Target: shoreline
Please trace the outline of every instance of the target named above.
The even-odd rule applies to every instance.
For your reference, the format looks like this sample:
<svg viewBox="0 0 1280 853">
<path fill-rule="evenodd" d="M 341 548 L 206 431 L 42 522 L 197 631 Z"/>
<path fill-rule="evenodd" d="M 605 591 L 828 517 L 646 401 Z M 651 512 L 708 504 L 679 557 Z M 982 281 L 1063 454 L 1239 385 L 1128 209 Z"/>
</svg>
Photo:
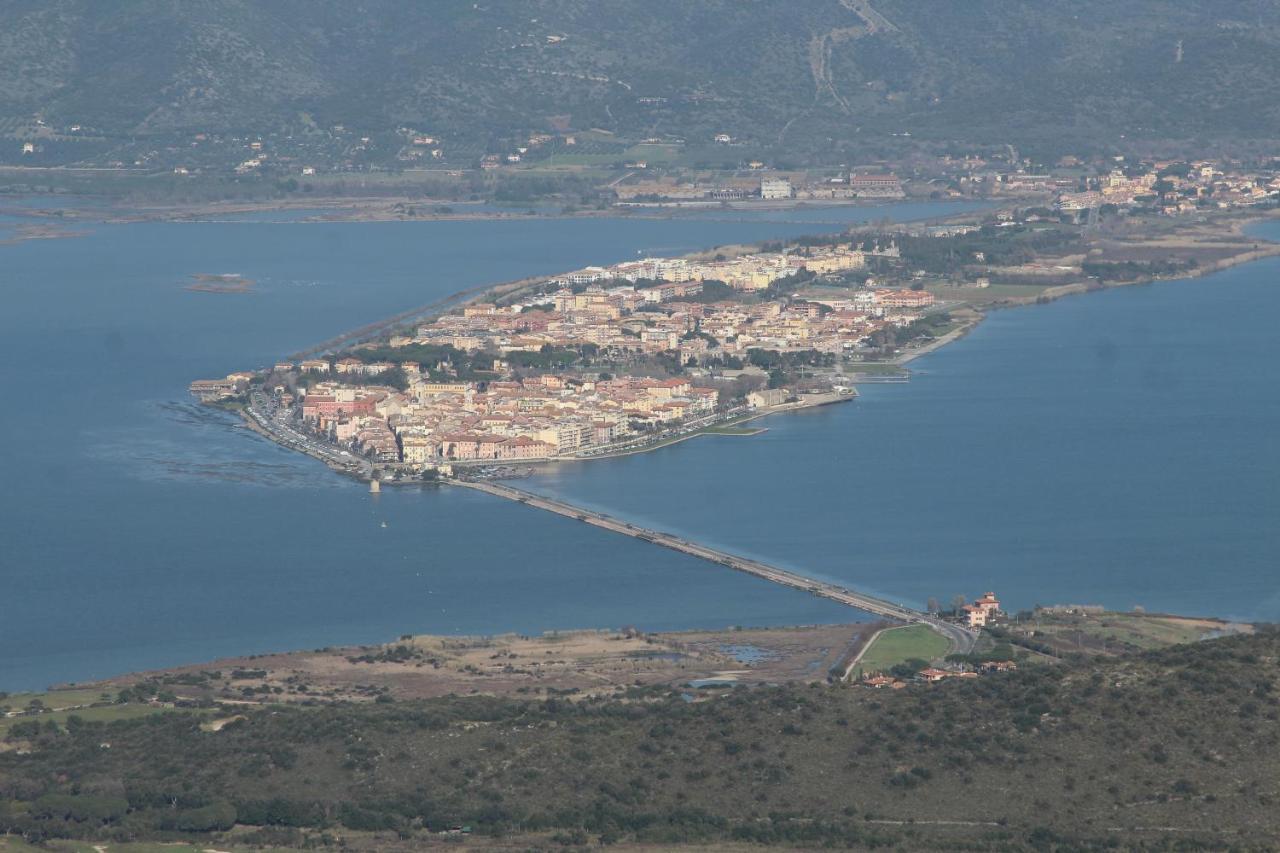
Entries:
<svg viewBox="0 0 1280 853">
<path fill-rule="evenodd" d="M 1051 303 L 1061 298 L 1111 289 L 1204 277 L 1237 266 L 1280 255 L 1280 243 L 1258 239 L 1250 249 L 1169 275 L 1143 277 L 1128 281 L 1094 282 L 1082 281 L 1048 287 L 1034 296 L 1013 297 L 979 307 L 961 300 L 952 311 L 966 312 L 960 325 L 940 337 L 901 352 L 888 359 L 864 364 L 876 367 L 892 366 L 901 369 L 905 382 L 910 380 L 910 364 L 966 336 L 981 324 L 989 311 Z M 292 355 L 296 359 L 330 351 L 336 347 L 363 342 L 405 324 L 477 302 L 511 295 L 542 279 L 534 276 L 492 284 L 480 285 L 334 337 Z M 599 452 L 526 460 L 529 466 L 583 462 L 635 455 L 655 451 L 705 434 L 717 427 L 731 426 L 775 414 L 793 412 L 857 399 L 856 387 L 847 394 L 811 395 L 820 398 L 776 405 L 760 411 L 731 415 L 704 423 L 687 432 L 657 439 L 637 446 Z M 243 408 L 240 417 L 258 434 L 289 449 L 299 450 L 325 463 L 330 469 L 364 482 L 376 480 L 386 485 L 431 485 L 431 480 L 382 480 L 377 466 L 370 463 L 368 473 L 355 474 L 322 455 L 278 441 Z M 1221 233 L 1224 238 L 1247 239 L 1246 228 L 1280 218 L 1280 210 L 1263 213 L 1235 214 L 1213 224 L 1227 226 Z M 453 463 L 461 469 L 491 467 L 482 462 Z M 844 366 L 845 374 L 858 376 L 858 362 Z M 955 214 L 954 219 L 972 215 L 972 212 Z M 748 251 L 751 245 L 728 247 Z M 1193 244 L 1184 240 L 1173 243 L 1180 246 Z M 703 251 L 686 256 L 698 257 Z"/>
<path fill-rule="evenodd" d="M 525 642 L 556 648 L 582 641 L 642 640 L 645 657 L 661 663 L 663 648 L 685 654 L 694 670 L 681 676 L 713 676 L 722 671 L 737 651 L 768 651 L 771 643 L 787 644 L 801 666 L 791 676 L 806 683 L 814 676 L 809 663 L 817 651 L 830 657 L 832 682 L 846 681 L 865 653 L 882 633 L 910 625 L 869 615 L 867 620 L 751 626 L 695 627 L 650 631 L 632 627 L 577 627 L 547 628 L 532 632 L 506 631 L 483 633 L 386 634 L 387 639 L 312 647 L 214 655 L 198 660 L 126 671 L 82 681 L 53 682 L 41 689 L 9 689 L 15 695 L 43 692 L 84 691 L 131 686 L 138 681 L 219 670 L 261 669 L 288 674 L 322 662 L 315 675 L 343 676 L 333 671 L 337 666 L 363 678 L 392 679 L 391 684 L 409 676 L 430 682 L 482 684 L 491 681 L 490 695 L 510 690 L 511 685 L 492 685 L 492 676 L 470 671 L 442 669 L 424 670 L 376 654 L 406 644 L 420 648 L 433 646 L 463 650 L 487 649 L 504 643 Z M 1179 613 L 1099 610 L 1062 615 L 1052 606 L 1039 611 L 1044 619 L 1078 620 L 1087 625 L 1095 621 L 1122 619 L 1143 623 L 1175 622 L 1207 629 L 1197 640 L 1253 631 L 1250 623 L 1240 623 L 1222 617 Z M 740 668 L 749 669 L 775 658 L 767 654 L 752 661 L 737 661 Z M 352 695 L 332 698 L 361 701 L 359 682 L 346 684 Z M 244 702 L 242 698 L 215 701 L 247 705 L 270 704 L 274 699 L 264 696 L 263 702 Z M 582 680 L 582 688 L 603 686 L 590 674 Z M 852 633 L 853 644 L 840 646 L 831 641 Z M 282 702 L 307 701 L 303 696 L 284 696 Z M 562 675 L 576 679 L 582 674 L 566 670 Z M 351 661 L 372 652 L 375 659 Z M 21 711 L 11 711 L 6 718 L 22 716 Z M 177 685 L 198 686 L 183 681 L 169 682 Z M 796 638 L 808 643 L 797 648 Z M 432 695 L 448 695 L 435 688 Z M 687 654 L 701 644 L 697 654 Z M 815 645 L 806 635 L 821 641 Z"/>
<path fill-rule="evenodd" d="M 319 196 L 312 198 L 170 204 L 129 203 L 105 200 L 100 204 L 87 204 L 94 196 L 66 195 L 67 205 L 49 208 L 23 206 L 24 199 L 62 199 L 57 195 L 0 196 L 0 213 L 41 221 L 116 224 L 142 222 L 207 223 L 316 224 L 338 222 L 410 222 L 604 218 L 649 219 L 708 218 L 707 214 L 776 213 L 823 210 L 880 209 L 897 205 L 978 203 L 998 208 L 1003 200 L 982 198 L 820 199 L 720 202 L 698 206 L 668 205 L 638 206 L 616 203 L 603 208 L 567 208 L 556 202 L 531 202 L 527 204 L 500 204 L 490 201 L 426 199 L 409 196 Z M 259 218 L 270 213 L 287 214 L 300 212 L 315 215 L 274 220 Z M 904 221 L 945 221 L 974 211 Z M 227 219 L 222 217 L 237 215 L 255 218 Z"/>
<path fill-rule="evenodd" d="M 894 364 L 904 367 L 917 359 L 937 351 L 970 333 L 986 316 L 987 311 L 1002 307 L 1019 307 L 1055 301 L 1062 297 L 1112 288 L 1197 278 L 1255 261 L 1280 255 L 1280 245 L 1258 237 L 1253 248 L 1176 275 L 1130 281 L 1109 283 L 1091 287 L 1082 282 L 1048 289 L 1038 298 L 1029 298 L 976 310 L 969 322 L 922 346 L 899 355 L 893 360 Z M 1228 233 L 1244 236 L 1244 230 L 1260 223 L 1277 221 L 1276 213 L 1237 218 L 1228 223 Z M 725 422 L 727 424 L 744 423 L 774 414 L 814 407 L 813 405 L 797 405 L 791 404 L 757 412 Z M 669 443 L 677 443 L 706 433 L 702 429 L 649 447 L 630 450 L 618 455 L 632 455 L 658 449 Z M 254 431 L 273 441 L 270 436 L 255 426 L 242 410 L 240 414 Z M 571 457 L 547 461 L 590 461 Z M 492 291 L 492 287 L 485 287 L 481 293 Z M 593 458 L 609 458 L 608 454 Z M 367 478 L 353 477 L 359 482 Z"/>
</svg>

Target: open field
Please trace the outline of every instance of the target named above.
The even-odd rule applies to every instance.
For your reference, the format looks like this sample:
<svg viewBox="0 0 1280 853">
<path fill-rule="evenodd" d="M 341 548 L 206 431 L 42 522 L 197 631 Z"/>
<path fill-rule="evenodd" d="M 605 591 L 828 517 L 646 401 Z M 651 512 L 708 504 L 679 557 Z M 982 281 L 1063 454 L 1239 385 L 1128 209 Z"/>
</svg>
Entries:
<svg viewBox="0 0 1280 853">
<path fill-rule="evenodd" d="M 872 643 L 859 661 L 858 666 L 864 674 L 886 672 L 894 666 L 914 659 L 932 661 L 947 654 L 949 645 L 945 637 L 925 625 L 913 625 L 883 631 Z"/>
<path fill-rule="evenodd" d="M 69 717 L 75 716 L 84 722 L 95 722 L 106 723 L 122 720 L 151 716 L 171 710 L 171 708 L 137 703 L 127 703 L 45 713 L 32 716 L 11 717 L 0 719 L 0 738 L 6 735 L 14 725 L 27 721 L 36 721 L 42 724 L 52 723 L 65 727 Z"/>
<path fill-rule="evenodd" d="M 1038 610 L 1030 618 L 1010 625 L 1007 630 L 1014 637 L 1044 645 L 1048 651 L 1060 654 L 1075 653 L 1113 655 L 1160 648 L 1175 644 L 1190 643 L 1218 636 L 1253 632 L 1253 626 L 1215 619 L 1177 616 L 1160 614 L 1123 613 L 1077 609 L 1073 612 L 1053 610 Z"/>
<path fill-rule="evenodd" d="M 568 631 L 532 637 L 513 635 L 478 637 L 415 636 L 378 646 L 347 647 L 236 658 L 110 679 L 94 686 L 94 695 L 117 692 L 142 682 L 188 703 L 270 704 L 376 700 L 381 697 L 403 700 L 458 695 L 523 696 L 606 696 L 638 685 L 675 687 L 704 680 L 752 684 L 820 681 L 855 653 L 882 623 L 644 634 L 636 631 Z M 86 718 L 91 711 L 128 716 L 156 712 L 151 706 L 130 704 L 75 712 Z M 17 719 L 55 719 L 54 714 Z"/>
<path fill-rule="evenodd" d="M 929 286 L 925 288 L 939 299 L 958 300 L 974 306 L 984 306 L 1003 302 L 1033 300 L 1046 290 L 1047 285 L 1007 284 L 992 283 L 989 287 L 983 288 L 942 285 Z"/>
<path fill-rule="evenodd" d="M 103 692 L 90 687 L 86 688 L 68 687 L 62 689 L 40 692 L 27 692 L 10 694 L 4 698 L 0 698 L 0 708 L 7 706 L 13 709 L 19 709 L 33 702 L 37 702 L 47 707 L 56 709 L 89 704 L 103 699 Z"/>
<path fill-rule="evenodd" d="M 54 724 L 65 729 L 69 718 L 75 717 L 82 723 L 107 723 L 150 716 L 174 710 L 173 701 L 148 701 L 142 697 L 132 697 L 126 702 L 118 702 L 120 685 L 105 683 L 91 687 L 76 687 L 36 693 L 18 693 L 0 699 L 0 740 L 6 737 L 15 727 L 28 722 L 36 722 L 42 725 Z"/>
<path fill-rule="evenodd" d="M 46 842 L 40 846 L 29 844 L 17 838 L 8 838 L 0 837 L 0 853 L 204 853 L 211 848 L 207 845 L 195 845 L 183 843 L 147 843 L 143 842 L 131 843 L 58 841 Z M 247 849 L 236 845 L 229 846 L 224 843 L 218 843 L 217 850 L 223 853 L 235 853 Z"/>
<path fill-rule="evenodd" d="M 707 434 L 716 435 L 751 436 L 761 434 L 767 431 L 767 427 L 749 427 L 741 426 L 723 425 L 721 426 L 710 427 L 703 431 Z"/>
</svg>

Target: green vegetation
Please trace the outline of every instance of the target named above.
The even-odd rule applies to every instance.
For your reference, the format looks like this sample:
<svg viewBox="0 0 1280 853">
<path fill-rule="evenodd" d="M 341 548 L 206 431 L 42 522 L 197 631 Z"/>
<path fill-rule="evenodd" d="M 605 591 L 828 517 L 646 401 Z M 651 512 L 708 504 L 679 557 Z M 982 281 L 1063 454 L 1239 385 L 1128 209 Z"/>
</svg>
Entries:
<svg viewBox="0 0 1280 853">
<path fill-rule="evenodd" d="M 836 358 L 834 354 L 811 350 L 783 351 L 752 348 L 747 351 L 747 363 L 769 372 L 768 387 L 779 388 L 790 384 L 805 373 L 807 368 L 829 368 L 835 366 Z"/>
<path fill-rule="evenodd" d="M 102 845 L 64 840 L 47 841 L 37 845 L 27 843 L 18 838 L 8 838 L 0 837 L 0 853 L 102 853 Z M 207 845 L 187 844 L 179 842 L 151 843 L 146 842 L 116 843 L 109 844 L 109 853 L 202 853 L 209 849 Z M 227 853 L 235 853 L 249 849 L 236 844 L 219 843 L 218 849 Z"/>
<path fill-rule="evenodd" d="M 1190 643 L 1212 636 L 1244 630 L 1248 627 L 1211 620 L 1172 616 L 1148 615 L 1139 613 L 1035 611 L 1029 614 L 1022 614 L 1004 630 L 1010 638 L 1024 644 L 1037 644 L 1054 654 L 1116 654 L 1160 648 L 1171 644 Z"/>
<path fill-rule="evenodd" d="M 413 849 L 450 826 L 471 826 L 475 835 L 523 846 L 635 841 L 645 845 L 726 842 L 845 847 L 892 845 L 908 849 L 1022 850 L 1267 848 L 1280 831 L 1273 789 L 1280 766 L 1280 633 L 1269 631 L 1115 658 L 1099 658 L 892 691 L 822 684 L 709 691 L 696 703 L 663 689 L 632 689 L 615 698 L 512 700 L 478 697 L 247 710 L 215 733 L 184 712 L 113 723 L 76 725 L 7 739 L 24 751 L 0 751 L 0 829 L 34 842 L 65 837 L 94 842 L 199 841 L 206 846 L 268 844 L 296 848 L 342 839 L 349 849 Z"/>
<path fill-rule="evenodd" d="M 972 264 L 981 255 L 983 264 L 998 266 L 1017 266 L 1048 255 L 1068 253 L 1081 247 L 1080 229 L 1071 227 L 1033 227 L 1022 225 L 1003 227 L 984 225 L 979 231 L 946 237 L 926 236 L 904 236 L 897 239 L 902 261 L 908 269 L 943 275 L 952 275 L 966 264 Z"/>
<path fill-rule="evenodd" d="M 901 365 L 885 362 L 859 362 L 847 366 L 844 371 L 849 375 L 859 374 L 873 376 L 906 376 L 907 372 Z"/>
<path fill-rule="evenodd" d="M 644 160 L 655 166 L 735 169 L 757 157 L 779 166 L 868 162 L 913 146 L 945 151 L 976 144 L 1001 153 L 1006 142 L 1037 156 L 1106 151 L 1133 140 L 1195 140 L 1196 146 L 1262 147 L 1276 136 L 1280 7 L 1270 3 L 1164 4 L 1154 9 L 1147 0 L 1077 0 L 1071 4 L 915 3 L 905 0 L 782 2 L 650 0 L 448 0 L 424 5 L 372 0 L 359 8 L 334 0 L 297 5 L 223 0 L 198 4 L 0 1 L 0 142 L 0 162 L 25 166 L 110 165 L 120 172 L 31 173 L 7 179 L 22 186 L 109 187 L 112 191 L 185 195 L 353 193 L 393 181 L 429 193 L 456 180 L 429 168 L 476 168 L 482 156 L 527 148 L 515 170 L 537 172 L 505 187 L 490 175 L 461 178 L 454 192 L 523 201 L 587 176 L 574 171 Z M 404 159 L 406 127 L 438 137 L 443 159 Z M 246 140 L 262 138 L 267 156 L 259 175 L 232 175 L 230 168 L 250 155 Z M 314 177 L 280 165 L 281 159 L 322 165 Z M 530 148 L 528 136 L 547 131 L 554 139 Z M 23 155 L 19 140 L 35 140 L 38 150 Z M 733 145 L 712 144 L 718 132 L 732 135 Z M 172 175 L 177 162 L 200 173 Z M 636 144 L 657 134 L 663 145 Z"/>
<path fill-rule="evenodd" d="M 887 326 L 874 332 L 868 337 L 868 342 L 879 350 L 881 357 L 887 356 L 897 348 L 913 342 L 927 343 L 934 339 L 941 337 L 960 327 L 961 323 L 954 320 L 949 313 L 933 313 L 920 318 L 903 327 Z"/>
<path fill-rule="evenodd" d="M 895 667 L 916 662 L 915 669 L 941 658 L 948 652 L 949 644 L 945 637 L 925 625 L 913 625 L 887 630 L 879 634 L 860 659 L 858 666 L 866 674 L 891 672 Z"/>
<path fill-rule="evenodd" d="M 1048 285 L 1018 284 L 992 284 L 984 288 L 961 288 L 953 286 L 933 286 L 926 288 L 939 299 L 958 300 L 974 306 L 980 306 L 1008 300 L 1030 300 L 1039 296 L 1046 290 Z"/>
<path fill-rule="evenodd" d="M 702 431 L 706 434 L 740 436 L 751 436 L 761 434 L 767 430 L 763 427 L 745 427 L 726 425 L 721 425 L 706 428 Z"/>
<path fill-rule="evenodd" d="M 1141 279 L 1178 275 L 1194 269 L 1199 265 L 1194 259 L 1186 261 L 1160 260 L 1144 262 L 1132 261 L 1108 262 L 1088 261 L 1081 266 L 1085 274 L 1103 281 L 1133 281 Z"/>
</svg>

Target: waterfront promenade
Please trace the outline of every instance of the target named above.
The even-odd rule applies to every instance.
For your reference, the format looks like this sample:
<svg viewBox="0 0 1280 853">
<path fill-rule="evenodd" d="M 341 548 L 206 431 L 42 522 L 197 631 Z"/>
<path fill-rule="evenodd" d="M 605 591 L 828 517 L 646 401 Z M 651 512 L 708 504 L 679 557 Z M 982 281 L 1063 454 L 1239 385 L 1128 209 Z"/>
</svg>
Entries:
<svg viewBox="0 0 1280 853">
<path fill-rule="evenodd" d="M 875 615 L 908 623 L 924 624 L 946 637 L 952 645 L 951 652 L 967 654 L 972 651 L 977 637 L 975 632 L 904 605 L 855 591 L 839 585 L 818 580 L 756 560 L 743 557 L 702 545 L 676 535 L 638 526 L 604 514 L 497 482 L 462 480 L 448 481 L 453 485 L 469 488 L 571 518 L 617 533 L 623 534 L 728 567 L 778 584 L 807 592 Z"/>
</svg>

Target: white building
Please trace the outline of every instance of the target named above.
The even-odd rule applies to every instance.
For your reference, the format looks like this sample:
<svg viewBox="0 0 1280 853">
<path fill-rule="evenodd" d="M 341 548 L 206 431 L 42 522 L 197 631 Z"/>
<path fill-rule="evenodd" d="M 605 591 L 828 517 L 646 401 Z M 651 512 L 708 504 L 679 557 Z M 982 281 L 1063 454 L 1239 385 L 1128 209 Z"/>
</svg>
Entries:
<svg viewBox="0 0 1280 853">
<path fill-rule="evenodd" d="M 792 185 L 788 179 L 778 178 L 766 178 L 761 181 L 760 192 L 761 199 L 769 200 L 790 199 L 792 196 Z"/>
</svg>

